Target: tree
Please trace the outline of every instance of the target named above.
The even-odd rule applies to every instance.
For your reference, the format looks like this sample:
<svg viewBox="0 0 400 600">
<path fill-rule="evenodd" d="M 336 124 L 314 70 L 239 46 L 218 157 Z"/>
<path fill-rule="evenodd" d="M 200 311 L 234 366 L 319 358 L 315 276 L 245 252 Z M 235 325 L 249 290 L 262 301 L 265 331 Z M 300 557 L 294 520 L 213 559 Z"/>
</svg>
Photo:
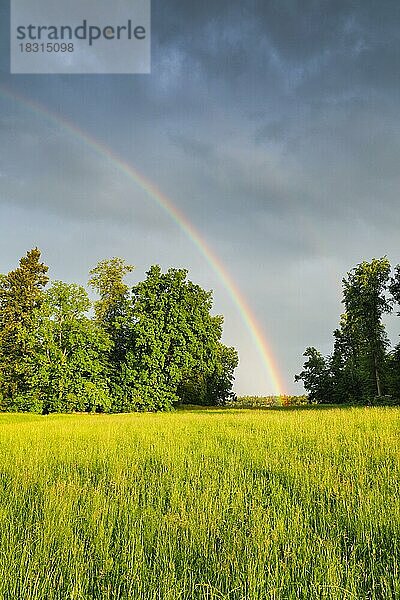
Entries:
<svg viewBox="0 0 400 600">
<path fill-rule="evenodd" d="M 187 271 L 183 269 L 170 269 L 163 274 L 159 266 L 152 266 L 145 280 L 133 287 L 129 347 L 123 367 L 126 388 L 124 392 L 130 399 L 130 404 L 139 408 L 168 409 L 179 399 L 178 393 L 179 387 L 185 380 L 194 382 L 196 377 L 207 380 L 215 371 L 218 364 L 218 354 L 223 320 L 221 316 L 212 316 L 210 312 L 212 307 L 212 293 L 207 291 L 187 280 Z"/>
<path fill-rule="evenodd" d="M 31 395 L 38 398 L 42 412 L 97 411 L 105 411 L 110 409 L 111 399 L 108 392 L 107 365 L 106 356 L 112 343 L 107 333 L 84 314 L 90 309 L 91 304 L 86 292 L 82 286 L 55 281 L 46 293 L 39 319 L 39 323 L 30 355 L 35 367 L 31 380 Z"/>
<path fill-rule="evenodd" d="M 390 281 L 389 290 L 392 296 L 394 302 L 399 306 L 400 304 L 400 264 L 396 266 L 394 270 L 394 274 Z M 400 311 L 397 313 L 399 317 L 400 315 Z"/>
<path fill-rule="evenodd" d="M 388 357 L 389 383 L 389 388 L 390 392 L 395 398 L 400 399 L 400 343 L 398 343 Z M 391 294 L 393 303 L 397 304 L 397 315 L 400 316 L 400 265 L 397 265 L 394 270 L 394 273 L 390 281 L 389 290 Z"/>
<path fill-rule="evenodd" d="M 216 404 L 221 405 L 226 404 L 227 402 L 235 400 L 236 396 L 232 390 L 234 381 L 234 372 L 239 363 L 238 354 L 235 348 L 226 346 L 220 342 L 217 347 L 216 358 L 214 364 L 214 368 L 206 378 L 207 388 L 207 392 L 206 397 L 208 406 Z"/>
<path fill-rule="evenodd" d="M 313 403 L 328 403 L 333 401 L 333 384 L 330 370 L 329 361 L 323 357 L 321 353 L 313 347 L 308 347 L 302 356 L 308 357 L 303 366 L 303 371 L 294 377 L 296 382 L 303 380 L 304 387 L 308 393 L 309 401 Z"/>
<path fill-rule="evenodd" d="M 164 275 L 158 266 L 151 267 L 145 280 L 129 290 L 123 278 L 134 268 L 118 257 L 102 261 L 90 272 L 90 284 L 100 295 L 94 306 L 94 318 L 87 316 L 92 306 L 84 287 L 55 280 L 48 290 L 44 289 L 48 281 L 47 266 L 40 262 L 40 252 L 36 247 L 21 258 L 19 267 L 6 275 L 0 275 L 0 408 L 7 410 L 27 410 L 37 412 L 154 410 L 167 409 L 190 392 L 196 400 L 206 404 L 223 403 L 232 397 L 233 374 L 238 362 L 236 351 L 223 345 L 221 340 L 223 317 L 211 315 L 212 294 L 187 280 L 187 271 L 179 269 L 169 269 Z"/>
<path fill-rule="evenodd" d="M 135 268 L 131 265 L 127 265 L 123 258 L 113 257 L 99 262 L 90 272 L 89 285 L 96 290 L 100 297 L 94 304 L 96 320 L 105 328 L 112 331 L 118 317 L 125 315 L 126 306 L 129 288 L 123 281 L 124 277 Z"/>
<path fill-rule="evenodd" d="M 126 400 L 131 380 L 131 373 L 126 364 L 127 353 L 129 349 L 132 321 L 131 309 L 132 305 L 129 295 L 129 288 L 124 281 L 124 277 L 134 269 L 133 265 L 128 265 L 123 258 L 115 257 L 101 261 L 90 272 L 89 285 L 96 290 L 100 297 L 94 304 L 96 322 L 110 337 L 112 343 L 107 356 L 109 375 L 109 389 L 113 399 L 113 406 L 115 411 L 126 409 Z"/>
<path fill-rule="evenodd" d="M 238 355 L 236 350 L 219 342 L 217 346 L 216 353 L 214 359 L 214 367 L 212 371 L 206 374 L 198 369 L 193 369 L 183 375 L 178 387 L 177 394 L 180 400 L 183 404 L 216 405 L 223 405 L 230 401 L 234 400 L 236 397 L 232 390 L 234 379 L 234 371 L 238 364 Z"/>
<path fill-rule="evenodd" d="M 385 363 L 385 352 L 388 345 L 388 339 L 382 321 L 382 314 L 390 312 L 392 308 L 391 303 L 386 297 L 385 293 L 387 288 L 390 272 L 390 264 L 387 258 L 374 259 L 369 263 L 365 261 L 358 265 L 347 274 L 347 278 L 343 279 L 343 291 L 344 297 L 343 302 L 346 308 L 346 312 L 349 325 L 356 332 L 360 342 L 360 353 L 359 360 L 364 370 L 367 383 L 370 382 L 371 393 L 381 397 L 383 392 L 382 385 Z"/>
<path fill-rule="evenodd" d="M 339 403 L 358 401 L 364 396 L 364 377 L 361 371 L 360 360 L 360 347 L 361 341 L 358 335 L 358 331 L 352 325 L 348 318 L 346 313 L 341 315 L 339 327 L 334 332 L 334 346 L 332 355 L 330 358 L 330 367 L 333 389 L 334 402 Z"/>
<path fill-rule="evenodd" d="M 48 267 L 40 261 L 41 253 L 38 248 L 34 248 L 20 259 L 18 268 L 1 277 L 0 282 L 0 384 L 4 407 L 10 410 L 30 410 L 33 399 L 29 395 L 29 391 L 31 372 L 29 357 L 31 347 L 30 340 L 37 323 L 37 317 L 44 299 L 43 290 L 48 281 L 47 271 Z"/>
</svg>

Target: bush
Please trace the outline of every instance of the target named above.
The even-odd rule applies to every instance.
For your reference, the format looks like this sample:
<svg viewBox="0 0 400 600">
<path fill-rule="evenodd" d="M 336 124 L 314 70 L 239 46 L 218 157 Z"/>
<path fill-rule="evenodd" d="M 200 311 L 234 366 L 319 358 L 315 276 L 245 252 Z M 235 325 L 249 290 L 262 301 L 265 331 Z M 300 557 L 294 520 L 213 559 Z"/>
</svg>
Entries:
<svg viewBox="0 0 400 600">
<path fill-rule="evenodd" d="M 236 401 L 229 402 L 226 406 L 237 408 L 257 408 L 261 409 L 275 407 L 300 406 L 310 404 L 307 395 L 296 396 L 286 395 L 274 396 L 270 396 L 244 396 L 238 397 Z"/>
</svg>

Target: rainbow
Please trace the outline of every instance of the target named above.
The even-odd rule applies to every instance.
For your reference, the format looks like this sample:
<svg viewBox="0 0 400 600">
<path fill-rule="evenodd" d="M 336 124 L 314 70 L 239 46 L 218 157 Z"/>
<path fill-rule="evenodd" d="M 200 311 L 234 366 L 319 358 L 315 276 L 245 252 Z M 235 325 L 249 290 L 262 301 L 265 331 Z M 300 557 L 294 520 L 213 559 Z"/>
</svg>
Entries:
<svg viewBox="0 0 400 600">
<path fill-rule="evenodd" d="M 140 173 L 130 164 L 117 155 L 107 146 L 80 129 L 73 123 L 60 116 L 55 114 L 43 106 L 24 97 L 3 85 L 0 85 L 0 95 L 21 105 L 58 126 L 62 126 L 64 130 L 83 142 L 97 154 L 109 160 L 113 166 L 146 192 L 155 203 L 172 218 L 201 254 L 222 283 L 236 307 L 244 323 L 252 338 L 264 365 L 268 378 L 273 386 L 275 395 L 283 395 L 283 387 L 280 374 L 271 349 L 261 333 L 262 330 L 242 293 L 234 282 L 227 269 L 184 214 L 166 195 L 162 193 L 156 185 Z"/>
</svg>

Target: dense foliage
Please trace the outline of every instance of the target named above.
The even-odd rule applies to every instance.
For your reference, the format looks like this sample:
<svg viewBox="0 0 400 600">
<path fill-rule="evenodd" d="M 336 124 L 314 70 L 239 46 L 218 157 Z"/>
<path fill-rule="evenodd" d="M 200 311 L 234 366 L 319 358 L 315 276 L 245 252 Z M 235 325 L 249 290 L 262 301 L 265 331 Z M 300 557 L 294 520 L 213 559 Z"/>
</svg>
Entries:
<svg viewBox="0 0 400 600">
<path fill-rule="evenodd" d="M 343 301 L 345 311 L 341 316 L 339 326 L 333 333 L 334 338 L 333 353 L 325 358 L 315 347 L 308 347 L 303 355 L 307 358 L 301 373 L 295 376 L 296 381 L 302 380 L 311 402 L 319 403 L 376 402 L 396 403 L 400 401 L 400 343 L 391 349 L 383 321 L 383 316 L 393 311 L 394 306 L 400 304 L 400 265 L 396 266 L 392 274 L 388 259 L 385 257 L 369 262 L 364 261 L 351 270 L 343 280 Z"/>
<path fill-rule="evenodd" d="M 283 408 L 305 406 L 309 408 L 308 396 L 304 394 L 298 396 L 283 394 L 285 395 L 269 396 L 240 396 L 228 405 L 233 408 L 254 409 L 277 408 Z"/>
<path fill-rule="evenodd" d="M 213 295 L 187 279 L 187 270 L 171 268 L 163 274 L 159 266 L 151 266 L 145 280 L 129 288 L 123 278 L 134 268 L 118 257 L 102 261 L 90 272 L 89 285 L 98 293 L 99 299 L 93 303 L 94 313 L 90 318 L 92 304 L 85 289 L 78 285 L 55 281 L 48 287 L 47 266 L 40 261 L 40 252 L 36 247 L 22 258 L 18 268 L 0 277 L 0 408 L 9 411 L 30 411 L 43 413 L 76 411 L 121 412 L 136 410 L 166 410 L 179 403 L 223 404 L 232 399 L 233 374 L 238 362 L 236 350 L 223 345 L 221 341 L 223 317 L 211 315 Z"/>
</svg>

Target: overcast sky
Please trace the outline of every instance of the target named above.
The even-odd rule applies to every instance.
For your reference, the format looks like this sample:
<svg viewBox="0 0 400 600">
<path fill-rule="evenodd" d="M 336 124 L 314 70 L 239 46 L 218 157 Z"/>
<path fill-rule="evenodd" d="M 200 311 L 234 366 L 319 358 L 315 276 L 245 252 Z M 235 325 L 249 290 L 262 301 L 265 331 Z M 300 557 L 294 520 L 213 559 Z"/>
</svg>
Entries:
<svg viewBox="0 0 400 600">
<path fill-rule="evenodd" d="M 360 261 L 387 255 L 393 264 L 400 262 L 399 241 L 400 215 L 399 183 L 400 129 L 400 5 L 399 1 L 249 0 L 152 0 L 152 71 L 150 75 L 9 75 L 9 2 L 0 0 L 0 84 L 71 122 L 131 164 L 160 188 L 194 225 L 225 266 L 249 303 L 279 368 L 287 392 L 302 392 L 292 378 L 302 368 L 304 347 L 312 344 L 328 354 L 341 309 L 341 278 Z M 136 266 L 131 282 L 141 279 L 151 264 L 188 267 L 192 280 L 214 291 L 215 311 L 225 315 L 225 342 L 238 348 L 240 359 L 236 385 L 237 393 L 264 394 L 275 391 L 261 358 L 226 289 L 188 237 L 150 197 L 111 163 L 59 124 L 0 94 L 0 272 L 10 271 L 30 246 L 39 246 L 53 278 L 86 283 L 88 270 L 100 259 L 120 255 Z M 395 319 L 388 322 L 392 337 L 397 338 Z"/>
</svg>

